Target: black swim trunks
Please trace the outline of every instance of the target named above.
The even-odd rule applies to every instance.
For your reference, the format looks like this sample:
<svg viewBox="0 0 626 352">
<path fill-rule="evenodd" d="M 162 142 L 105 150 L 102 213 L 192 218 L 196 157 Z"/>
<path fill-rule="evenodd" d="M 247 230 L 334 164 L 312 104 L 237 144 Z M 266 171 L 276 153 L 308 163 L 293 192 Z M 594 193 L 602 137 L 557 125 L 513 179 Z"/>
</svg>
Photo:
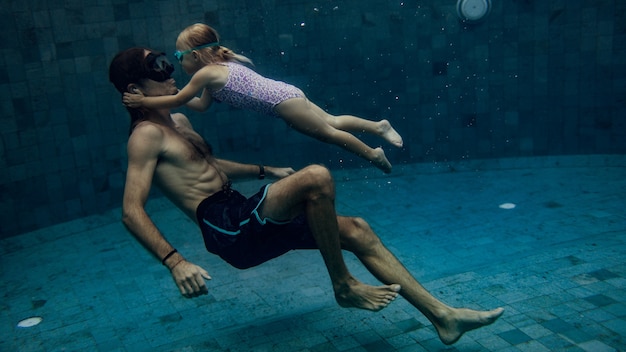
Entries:
<svg viewBox="0 0 626 352">
<path fill-rule="evenodd" d="M 268 185 L 265 185 L 259 192 L 247 199 L 237 191 L 229 190 L 216 193 L 201 202 L 197 209 L 196 214 L 203 236 L 206 249 L 210 252 L 218 255 L 234 267 L 244 269 L 252 267 L 279 256 L 293 249 L 316 249 L 317 245 L 310 231 L 304 214 L 285 222 L 278 221 L 268 218 L 261 219 L 258 210 L 267 193 Z"/>
</svg>

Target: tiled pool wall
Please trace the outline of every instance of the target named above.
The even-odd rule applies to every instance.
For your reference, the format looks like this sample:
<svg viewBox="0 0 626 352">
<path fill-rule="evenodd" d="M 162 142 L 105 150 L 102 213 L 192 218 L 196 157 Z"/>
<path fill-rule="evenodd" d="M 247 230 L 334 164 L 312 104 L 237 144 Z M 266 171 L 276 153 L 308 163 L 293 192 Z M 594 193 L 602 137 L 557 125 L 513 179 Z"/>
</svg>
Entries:
<svg viewBox="0 0 626 352">
<path fill-rule="evenodd" d="M 2 1 L 0 8 L 0 95 L 2 111 L 0 118 L 0 216 L 1 238 L 118 207 L 123 189 L 128 118 L 117 93 L 108 81 L 108 63 L 117 52 L 132 46 L 147 46 L 172 54 L 177 33 L 191 23 L 205 22 L 219 29 L 223 44 L 253 59 L 258 72 L 300 86 L 315 103 L 335 114 L 350 113 L 373 119 L 388 118 L 405 138 L 405 149 L 384 148 L 392 164 L 456 162 L 466 160 L 565 155 L 618 154 L 626 153 L 626 1 L 572 1 L 492 0 L 492 11 L 482 23 L 470 25 L 458 21 L 455 1 L 243 1 L 170 0 L 166 1 L 69 0 L 61 1 Z M 282 121 L 218 105 L 202 115 L 183 109 L 221 157 L 250 162 L 299 167 L 309 163 L 323 163 L 332 168 L 368 168 L 360 172 L 380 173 L 363 161 L 337 147 L 324 145 L 289 129 Z M 174 77 L 183 85 L 188 79 L 178 67 Z M 379 145 L 378 140 L 364 136 L 369 145 Z"/>
</svg>

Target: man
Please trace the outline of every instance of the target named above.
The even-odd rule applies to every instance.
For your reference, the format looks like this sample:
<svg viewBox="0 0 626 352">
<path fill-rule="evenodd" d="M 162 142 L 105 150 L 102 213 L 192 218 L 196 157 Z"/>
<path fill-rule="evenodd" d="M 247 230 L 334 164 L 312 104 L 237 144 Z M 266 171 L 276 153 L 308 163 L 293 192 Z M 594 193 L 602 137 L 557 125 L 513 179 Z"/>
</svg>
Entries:
<svg viewBox="0 0 626 352">
<path fill-rule="evenodd" d="M 502 308 L 486 311 L 453 308 L 442 303 L 425 290 L 387 249 L 363 219 L 336 215 L 334 204 L 334 184 L 328 169 L 314 164 L 297 172 L 292 169 L 242 164 L 215 158 L 210 147 L 193 129 L 187 118 L 181 114 L 171 114 L 169 110 L 137 110 L 128 108 L 131 118 L 131 131 L 128 143 L 128 166 L 123 203 L 123 222 L 132 234 L 168 268 L 182 294 L 189 298 L 209 292 L 204 280 L 211 278 L 204 269 L 184 259 L 162 235 L 146 213 L 144 207 L 153 180 L 168 198 L 200 226 L 207 250 L 218 255 L 235 267 L 248 268 L 278 256 L 292 249 L 317 248 L 321 253 L 330 277 L 337 302 L 344 307 L 353 307 L 377 311 L 384 308 L 400 294 L 432 321 L 443 344 L 453 344 L 467 331 L 493 323 L 503 312 Z M 177 94 L 177 87 L 170 77 L 173 67 L 163 54 L 142 48 L 132 48 L 117 54 L 110 66 L 110 80 L 120 92 L 134 92 L 149 96 Z M 342 256 L 341 248 L 353 252 L 384 285 L 378 286 L 365 285 L 350 275 Z M 229 179 L 262 176 L 266 175 L 279 179 L 248 199 L 231 189 Z"/>
</svg>

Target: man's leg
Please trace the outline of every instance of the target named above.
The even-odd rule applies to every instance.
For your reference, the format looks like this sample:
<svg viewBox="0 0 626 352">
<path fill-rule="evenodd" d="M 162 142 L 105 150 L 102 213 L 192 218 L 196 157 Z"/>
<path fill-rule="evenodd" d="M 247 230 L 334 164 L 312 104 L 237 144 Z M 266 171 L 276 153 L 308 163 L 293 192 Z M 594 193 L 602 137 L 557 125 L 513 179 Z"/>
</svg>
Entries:
<svg viewBox="0 0 626 352">
<path fill-rule="evenodd" d="M 433 297 L 408 271 L 390 251 L 384 246 L 378 237 L 363 219 L 355 218 L 339 217 L 338 221 L 340 232 L 342 247 L 354 253 L 370 272 L 382 282 L 388 284 L 392 283 L 401 285 L 400 294 L 406 299 L 431 321 L 435 327 L 443 344 L 451 344 L 455 342 L 466 332 L 492 323 L 503 314 L 503 309 L 499 308 L 489 311 L 480 311 L 450 307 Z"/>
<path fill-rule="evenodd" d="M 280 180 L 270 186 L 260 212 L 262 217 L 268 217 L 278 220 L 290 219 L 300 214 L 305 213 L 311 230 L 327 267 L 338 303 L 345 307 L 354 307 L 376 311 L 384 308 L 397 297 L 400 286 L 393 283 L 376 287 L 363 284 L 354 278 L 349 272 L 345 264 L 342 253 L 337 220 L 334 204 L 334 186 L 332 178 L 328 170 L 322 166 L 312 165 L 290 176 Z"/>
</svg>

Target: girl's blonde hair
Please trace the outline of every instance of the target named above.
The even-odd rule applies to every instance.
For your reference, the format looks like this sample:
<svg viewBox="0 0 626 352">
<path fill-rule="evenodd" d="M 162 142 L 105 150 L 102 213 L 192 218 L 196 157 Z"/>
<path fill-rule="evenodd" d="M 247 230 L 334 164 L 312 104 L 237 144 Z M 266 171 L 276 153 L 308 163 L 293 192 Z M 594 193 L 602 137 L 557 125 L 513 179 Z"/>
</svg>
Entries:
<svg viewBox="0 0 626 352">
<path fill-rule="evenodd" d="M 187 50 L 211 43 L 219 43 L 219 34 L 215 29 L 205 24 L 200 23 L 196 23 L 184 29 L 179 35 L 176 42 L 176 46 L 180 49 Z M 221 45 L 214 46 L 198 49 L 196 49 L 201 62 L 205 64 L 211 64 L 223 61 L 236 61 L 247 64 L 253 65 L 252 61 L 248 58 L 242 55 L 237 54 L 231 50 Z"/>
</svg>

